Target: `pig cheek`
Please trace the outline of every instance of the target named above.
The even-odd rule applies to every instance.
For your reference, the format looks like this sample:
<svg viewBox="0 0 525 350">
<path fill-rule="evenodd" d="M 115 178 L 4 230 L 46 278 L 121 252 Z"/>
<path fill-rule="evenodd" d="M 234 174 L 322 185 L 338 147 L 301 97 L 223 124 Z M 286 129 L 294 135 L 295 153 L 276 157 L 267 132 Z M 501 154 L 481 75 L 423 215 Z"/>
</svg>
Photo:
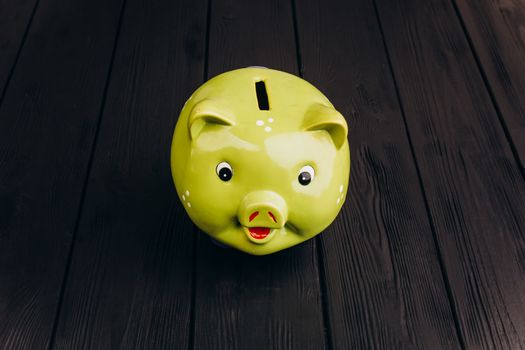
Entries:
<svg viewBox="0 0 525 350">
<path fill-rule="evenodd" d="M 311 234 L 314 229 L 316 223 L 322 218 L 321 206 L 318 197 L 302 195 L 291 203 L 290 202 L 288 224 L 293 233 L 295 233 L 301 236 L 307 236 Z"/>
<path fill-rule="evenodd" d="M 235 193 L 233 193 L 231 184 L 225 184 L 212 177 L 199 182 L 194 182 L 192 185 L 193 190 L 190 189 L 190 199 L 191 207 L 186 206 L 190 214 L 211 231 L 218 233 L 236 222 L 236 217 L 239 200 L 235 199 Z"/>
</svg>

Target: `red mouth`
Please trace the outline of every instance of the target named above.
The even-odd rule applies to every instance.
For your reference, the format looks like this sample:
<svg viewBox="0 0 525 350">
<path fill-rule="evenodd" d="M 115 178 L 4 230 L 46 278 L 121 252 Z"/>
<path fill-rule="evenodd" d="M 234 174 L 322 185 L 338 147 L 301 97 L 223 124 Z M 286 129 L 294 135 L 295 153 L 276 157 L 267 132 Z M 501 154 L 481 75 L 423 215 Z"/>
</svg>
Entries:
<svg viewBox="0 0 525 350">
<path fill-rule="evenodd" d="M 256 239 L 263 239 L 267 237 L 271 230 L 270 228 L 266 227 L 249 227 L 248 229 L 250 233 L 251 237 L 255 238 Z"/>
</svg>

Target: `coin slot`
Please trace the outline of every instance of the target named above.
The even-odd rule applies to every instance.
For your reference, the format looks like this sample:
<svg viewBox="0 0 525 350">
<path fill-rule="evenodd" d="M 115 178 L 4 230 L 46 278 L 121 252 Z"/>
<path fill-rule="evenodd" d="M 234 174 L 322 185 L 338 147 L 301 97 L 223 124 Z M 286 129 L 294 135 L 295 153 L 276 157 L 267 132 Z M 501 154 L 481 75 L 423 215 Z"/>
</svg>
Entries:
<svg viewBox="0 0 525 350">
<path fill-rule="evenodd" d="M 263 81 L 259 81 L 255 83 L 256 93 L 258 102 L 258 106 L 260 110 L 269 110 L 269 103 L 265 82 Z"/>
</svg>

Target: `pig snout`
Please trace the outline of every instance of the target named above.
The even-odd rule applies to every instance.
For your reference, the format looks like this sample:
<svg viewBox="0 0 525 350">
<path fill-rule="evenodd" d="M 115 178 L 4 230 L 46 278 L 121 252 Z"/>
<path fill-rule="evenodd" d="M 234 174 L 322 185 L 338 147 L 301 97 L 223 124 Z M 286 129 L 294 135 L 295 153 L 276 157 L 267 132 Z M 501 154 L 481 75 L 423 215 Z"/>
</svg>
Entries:
<svg viewBox="0 0 525 350">
<path fill-rule="evenodd" d="M 246 195 L 241 202 L 238 214 L 238 219 L 241 224 L 246 227 L 257 227 L 278 228 L 282 228 L 287 221 L 288 211 L 286 203 L 282 197 L 276 193 L 271 191 L 256 191 Z"/>
</svg>

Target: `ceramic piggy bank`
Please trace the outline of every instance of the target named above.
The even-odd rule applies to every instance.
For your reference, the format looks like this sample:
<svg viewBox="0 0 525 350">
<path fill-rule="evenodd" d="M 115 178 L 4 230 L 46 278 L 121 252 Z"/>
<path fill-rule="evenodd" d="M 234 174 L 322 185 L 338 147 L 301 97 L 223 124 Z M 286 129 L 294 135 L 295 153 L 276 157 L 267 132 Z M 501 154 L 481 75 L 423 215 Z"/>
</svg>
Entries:
<svg viewBox="0 0 525 350">
<path fill-rule="evenodd" d="M 335 219 L 345 200 L 349 180 L 350 160 L 347 125 L 343 117 L 320 91 L 304 80 L 288 73 L 260 67 L 252 67 L 227 72 L 211 79 L 194 92 L 182 109 L 174 133 L 171 150 L 171 171 L 178 195 L 192 221 L 203 231 L 221 243 L 254 255 L 265 255 L 293 246 L 317 235 Z"/>
</svg>

